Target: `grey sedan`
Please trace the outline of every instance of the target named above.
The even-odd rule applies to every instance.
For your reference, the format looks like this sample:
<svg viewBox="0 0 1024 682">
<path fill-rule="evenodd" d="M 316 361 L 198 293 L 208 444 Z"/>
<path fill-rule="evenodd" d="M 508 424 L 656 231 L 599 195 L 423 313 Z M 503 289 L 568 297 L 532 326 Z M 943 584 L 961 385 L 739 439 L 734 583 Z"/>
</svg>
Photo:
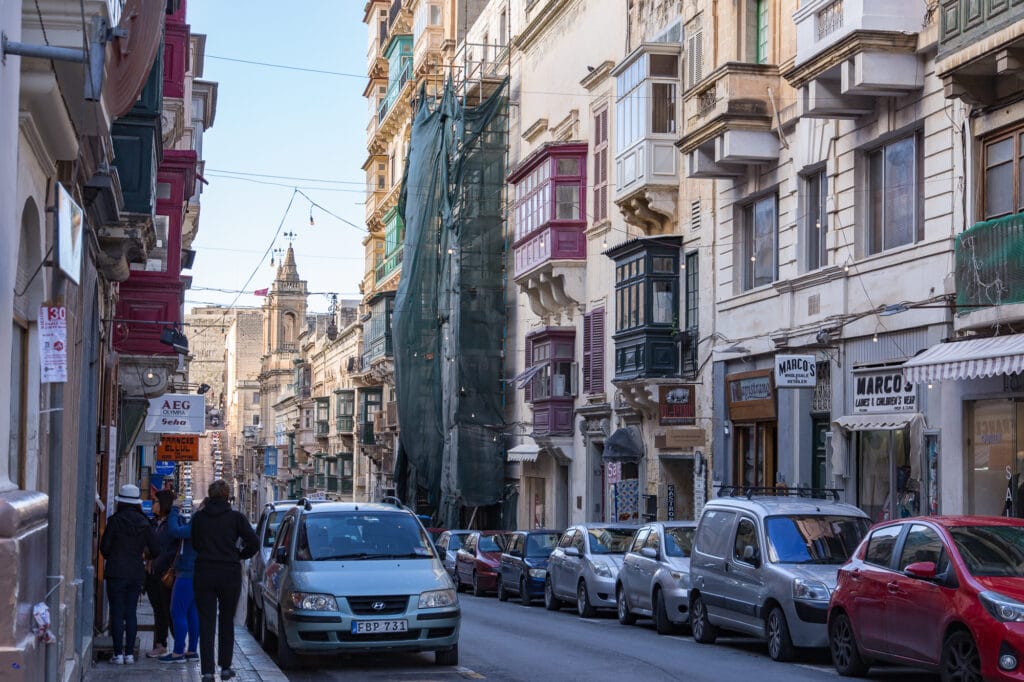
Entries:
<svg viewBox="0 0 1024 682">
<path fill-rule="evenodd" d="M 688 592 L 690 588 L 689 561 L 696 525 L 696 521 L 653 522 L 639 528 L 623 561 L 616 588 L 616 601 L 619 622 L 627 625 L 635 623 L 638 616 L 652 617 L 658 634 L 670 634 L 677 626 L 689 623 Z"/>
<path fill-rule="evenodd" d="M 575 601 L 579 617 L 593 617 L 598 609 L 616 609 L 615 592 L 616 579 L 625 553 L 637 529 L 636 525 L 589 523 L 570 527 L 563 536 L 549 558 L 544 597 L 546 609 L 556 610 L 562 607 L 563 603 Z"/>
</svg>

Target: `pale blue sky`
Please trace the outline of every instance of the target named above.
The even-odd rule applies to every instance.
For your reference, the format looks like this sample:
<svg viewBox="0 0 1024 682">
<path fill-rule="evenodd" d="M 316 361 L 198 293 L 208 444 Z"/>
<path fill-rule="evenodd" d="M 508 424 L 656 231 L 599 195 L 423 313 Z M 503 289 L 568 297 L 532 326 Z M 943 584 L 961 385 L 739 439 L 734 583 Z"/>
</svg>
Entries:
<svg viewBox="0 0 1024 682">
<path fill-rule="evenodd" d="M 362 0 L 301 0 L 285 3 L 268 0 L 190 0 L 187 15 L 193 33 L 207 34 L 204 79 L 219 82 L 215 125 L 205 134 L 203 151 L 209 184 L 203 190 L 192 289 L 186 292 L 186 310 L 200 303 L 230 304 L 236 295 L 203 289 L 247 290 L 239 297 L 237 305 L 260 305 L 264 299 L 251 295 L 253 290 L 270 286 L 274 276 L 267 256 L 247 287 L 246 282 L 272 240 L 296 186 L 325 209 L 362 227 L 365 174 L 361 168 L 366 156 L 367 105 L 362 93 L 365 84 L 367 39 Z M 297 233 L 294 244 L 300 276 L 307 280 L 311 292 L 337 291 L 343 298 L 357 298 L 364 260 L 361 239 L 364 233 L 314 208 L 315 227 L 309 224 L 310 202 L 296 195 L 281 231 Z M 327 75 L 234 62 L 216 57 L 262 62 L 352 74 L 356 76 Z M 273 177 L 248 176 L 261 183 L 228 178 L 218 171 L 322 179 L 331 183 Z M 309 297 L 310 310 L 325 311 L 329 302 L 325 296 L 315 295 Z M 287 247 L 288 239 L 279 236 L 274 246 Z"/>
</svg>

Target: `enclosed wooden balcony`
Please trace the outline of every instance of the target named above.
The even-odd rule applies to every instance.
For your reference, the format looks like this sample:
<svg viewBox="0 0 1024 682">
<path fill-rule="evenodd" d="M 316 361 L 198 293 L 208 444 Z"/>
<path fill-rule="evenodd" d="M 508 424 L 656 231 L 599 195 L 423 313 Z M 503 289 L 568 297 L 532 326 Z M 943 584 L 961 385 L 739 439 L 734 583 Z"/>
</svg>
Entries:
<svg viewBox="0 0 1024 682">
<path fill-rule="evenodd" d="M 938 48 L 936 72 L 943 80 L 946 97 L 959 98 L 969 104 L 987 106 L 1015 96 L 1020 92 L 1020 77 L 1024 69 L 1024 60 L 1021 56 L 1024 47 L 1024 3 L 969 0 L 946 0 L 940 7 Z"/>
</svg>

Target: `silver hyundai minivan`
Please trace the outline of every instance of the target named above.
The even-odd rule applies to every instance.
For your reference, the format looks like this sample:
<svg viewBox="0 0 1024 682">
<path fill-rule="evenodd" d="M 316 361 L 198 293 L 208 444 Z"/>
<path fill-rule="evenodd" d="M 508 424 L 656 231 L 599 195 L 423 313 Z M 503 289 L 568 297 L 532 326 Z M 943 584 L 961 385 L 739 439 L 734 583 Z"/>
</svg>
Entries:
<svg viewBox="0 0 1024 682">
<path fill-rule="evenodd" d="M 846 562 L 864 536 L 870 524 L 867 515 L 857 507 L 838 502 L 838 490 L 821 491 L 723 488 L 704 508 L 696 534 L 690 564 L 692 586 L 690 594 L 690 616 L 693 638 L 699 643 L 713 643 L 720 628 L 767 639 L 770 658 L 778 661 L 793 660 L 797 647 L 826 647 L 828 643 L 826 620 L 829 599 L 836 584 L 837 568 Z"/>
</svg>

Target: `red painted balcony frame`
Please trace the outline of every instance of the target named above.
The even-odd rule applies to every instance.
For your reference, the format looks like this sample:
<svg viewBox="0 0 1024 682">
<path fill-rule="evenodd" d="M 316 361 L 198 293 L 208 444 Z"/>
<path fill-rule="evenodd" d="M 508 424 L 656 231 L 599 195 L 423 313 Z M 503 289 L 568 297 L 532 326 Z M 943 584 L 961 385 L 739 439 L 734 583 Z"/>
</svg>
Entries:
<svg viewBox="0 0 1024 682">
<path fill-rule="evenodd" d="M 190 46 L 190 26 L 185 22 L 186 12 L 186 0 L 181 0 L 178 10 L 167 16 L 165 23 L 164 52 L 164 74 L 163 93 L 164 97 L 183 98 L 185 90 L 185 75 L 189 68 Z"/>
<path fill-rule="evenodd" d="M 514 276 L 518 278 L 550 260 L 585 260 L 586 256 L 587 194 L 587 142 L 547 143 L 524 160 L 507 178 L 513 188 L 515 225 L 514 256 Z M 579 213 L 576 219 L 558 219 L 557 187 L 566 185 L 577 185 Z M 577 172 L 559 174 L 559 160 L 576 160 Z M 536 224 L 524 226 L 524 216 L 530 209 L 531 201 L 537 207 Z M 522 183 L 535 183 L 537 185 L 522 189 Z"/>
</svg>

